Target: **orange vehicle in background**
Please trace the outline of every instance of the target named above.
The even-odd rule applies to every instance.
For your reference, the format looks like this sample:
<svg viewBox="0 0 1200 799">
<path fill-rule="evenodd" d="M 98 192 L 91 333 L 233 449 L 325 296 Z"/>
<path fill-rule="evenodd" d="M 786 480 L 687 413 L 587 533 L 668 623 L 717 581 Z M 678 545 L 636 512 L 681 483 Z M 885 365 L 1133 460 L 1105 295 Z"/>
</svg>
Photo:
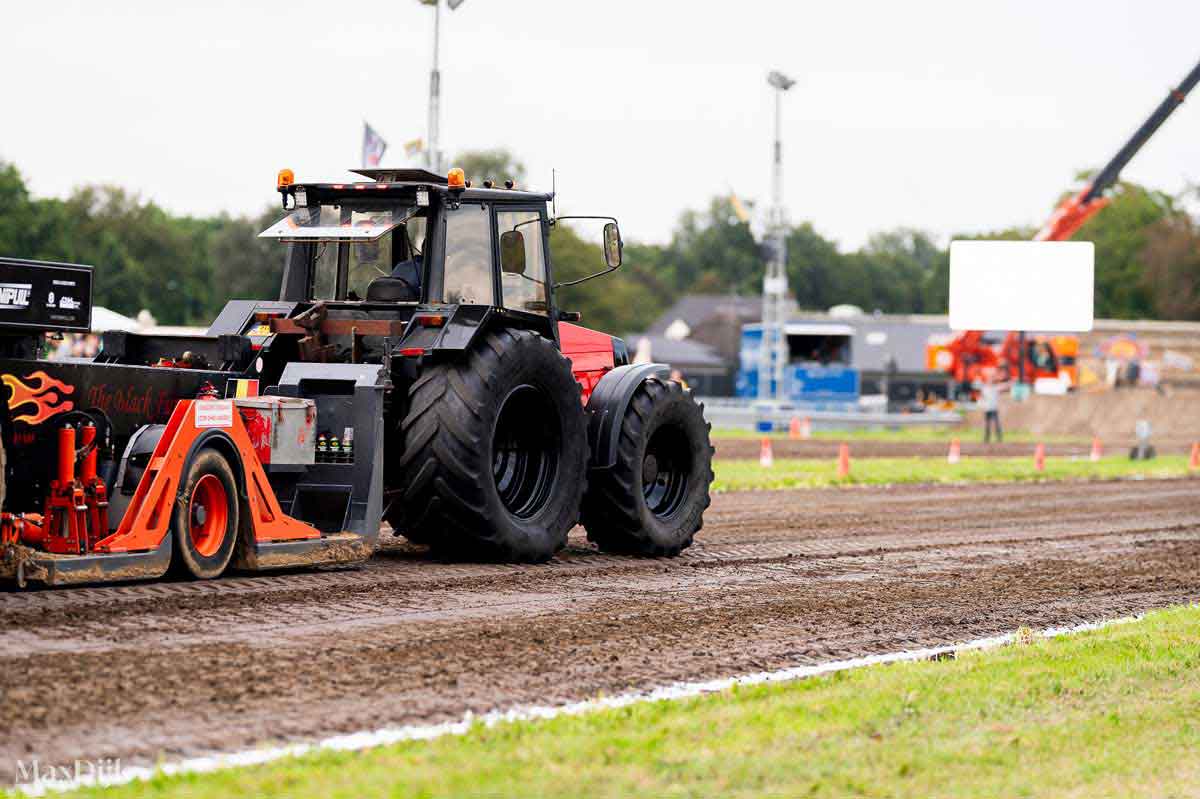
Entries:
<svg viewBox="0 0 1200 799">
<path fill-rule="evenodd" d="M 1065 378 L 1071 390 L 1079 386 L 1078 357 L 1079 342 L 1076 336 L 1027 336 L 1023 331 L 1008 331 L 1000 342 L 983 331 L 966 331 L 938 340 L 930 339 L 926 351 L 927 369 L 953 374 L 960 396 L 971 393 L 971 384 L 981 378 L 983 368 L 995 367 L 1010 380 L 1030 384 L 1043 377 Z M 1121 149 L 1086 187 L 1062 201 L 1035 237 L 1036 241 L 1066 241 L 1111 200 L 1104 193 L 1118 182 L 1121 171 L 1181 103 L 1200 80 L 1200 63 L 1185 78 L 1178 88 L 1173 89 Z"/>
<path fill-rule="evenodd" d="M 1079 386 L 1078 356 L 1080 343 L 1076 335 L 1023 335 L 1011 331 L 1002 337 L 980 331 L 967 331 L 956 335 L 931 337 L 926 346 L 926 370 L 949 372 L 960 389 L 960 396 L 971 393 L 973 384 L 982 380 L 986 369 L 999 370 L 1002 379 L 1032 383 L 1041 378 L 1057 379 L 1065 383 L 1071 391 Z M 1023 346 L 1024 350 L 1023 364 L 1020 357 Z"/>
</svg>

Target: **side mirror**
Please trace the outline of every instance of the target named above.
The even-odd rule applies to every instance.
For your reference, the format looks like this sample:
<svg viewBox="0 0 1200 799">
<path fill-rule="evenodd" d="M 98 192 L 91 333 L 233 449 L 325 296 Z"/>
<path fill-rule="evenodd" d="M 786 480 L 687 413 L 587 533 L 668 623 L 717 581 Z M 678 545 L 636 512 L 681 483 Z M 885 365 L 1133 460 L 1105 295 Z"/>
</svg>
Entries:
<svg viewBox="0 0 1200 799">
<path fill-rule="evenodd" d="M 566 220 L 603 220 L 607 223 L 603 226 L 602 241 L 602 247 L 606 268 L 601 271 L 575 280 L 560 282 L 554 285 L 555 289 L 576 285 L 613 272 L 621 265 L 623 245 L 616 219 L 609 216 L 564 216 L 553 218 L 549 224 L 553 225 Z"/>
<path fill-rule="evenodd" d="M 618 226 L 615 222 L 610 222 L 604 225 L 603 234 L 604 254 L 606 265 L 611 269 L 616 269 L 621 265 L 623 244 Z"/>
<path fill-rule="evenodd" d="M 501 268 L 504 273 L 523 275 L 526 269 L 526 258 L 523 234 L 517 230 L 511 230 L 500 234 L 500 252 Z"/>
</svg>

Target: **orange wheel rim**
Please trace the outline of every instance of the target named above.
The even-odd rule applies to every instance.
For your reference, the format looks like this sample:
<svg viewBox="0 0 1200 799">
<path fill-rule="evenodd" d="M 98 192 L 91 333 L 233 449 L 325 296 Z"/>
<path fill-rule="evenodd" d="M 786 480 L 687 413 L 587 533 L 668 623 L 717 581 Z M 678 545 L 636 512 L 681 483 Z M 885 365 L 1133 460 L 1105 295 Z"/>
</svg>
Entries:
<svg viewBox="0 0 1200 799">
<path fill-rule="evenodd" d="M 195 484 L 189 505 L 190 539 L 193 547 L 200 556 L 210 557 L 220 549 L 225 537 L 228 518 L 228 495 L 224 485 L 218 477 L 212 474 L 206 474 Z"/>
</svg>

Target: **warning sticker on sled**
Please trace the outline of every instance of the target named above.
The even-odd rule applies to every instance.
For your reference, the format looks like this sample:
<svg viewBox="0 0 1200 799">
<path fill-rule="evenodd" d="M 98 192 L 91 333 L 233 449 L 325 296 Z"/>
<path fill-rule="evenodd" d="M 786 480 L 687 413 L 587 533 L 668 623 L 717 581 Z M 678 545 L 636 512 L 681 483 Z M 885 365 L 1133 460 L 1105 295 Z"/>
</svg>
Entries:
<svg viewBox="0 0 1200 799">
<path fill-rule="evenodd" d="M 194 405 L 195 409 L 195 428 L 205 428 L 231 427 L 233 422 L 233 403 L 229 401 L 218 401 L 196 401 Z"/>
</svg>

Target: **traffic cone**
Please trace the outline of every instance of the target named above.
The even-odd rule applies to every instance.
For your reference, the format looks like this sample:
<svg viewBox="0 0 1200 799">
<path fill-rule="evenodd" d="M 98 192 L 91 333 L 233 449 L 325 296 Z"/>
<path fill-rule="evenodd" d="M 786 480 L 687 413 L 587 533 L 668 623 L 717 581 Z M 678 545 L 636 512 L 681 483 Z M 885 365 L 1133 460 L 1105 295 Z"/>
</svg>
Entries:
<svg viewBox="0 0 1200 799">
<path fill-rule="evenodd" d="M 1093 440 L 1090 455 L 1090 460 L 1093 462 L 1099 462 L 1102 457 L 1102 446 L 1100 438 L 1098 436 L 1093 438 Z"/>
<path fill-rule="evenodd" d="M 1038 443 L 1035 450 L 1034 459 L 1034 467 L 1036 471 L 1041 472 L 1045 471 L 1045 448 L 1043 443 Z"/>
<path fill-rule="evenodd" d="M 806 416 L 801 419 L 799 432 L 801 439 L 807 440 L 811 438 L 812 430 L 811 421 L 809 417 Z"/>
<path fill-rule="evenodd" d="M 801 422 L 799 417 L 792 416 L 789 425 L 789 438 L 792 440 L 797 440 L 801 438 Z"/>
<path fill-rule="evenodd" d="M 1200 443 L 1194 443 L 1190 455 L 1188 467 L 1191 472 L 1200 468 Z"/>
<path fill-rule="evenodd" d="M 839 479 L 843 479 L 849 476 L 850 472 L 850 457 L 848 444 L 844 442 L 840 444 L 838 460 L 837 475 Z"/>
<path fill-rule="evenodd" d="M 961 454 L 960 442 L 958 438 L 953 438 L 950 443 L 947 458 L 947 462 L 950 464 L 956 464 L 960 462 Z"/>
<path fill-rule="evenodd" d="M 769 437 L 764 436 L 761 441 L 760 452 L 760 466 L 764 468 L 773 468 L 773 452 L 771 442 Z"/>
</svg>

